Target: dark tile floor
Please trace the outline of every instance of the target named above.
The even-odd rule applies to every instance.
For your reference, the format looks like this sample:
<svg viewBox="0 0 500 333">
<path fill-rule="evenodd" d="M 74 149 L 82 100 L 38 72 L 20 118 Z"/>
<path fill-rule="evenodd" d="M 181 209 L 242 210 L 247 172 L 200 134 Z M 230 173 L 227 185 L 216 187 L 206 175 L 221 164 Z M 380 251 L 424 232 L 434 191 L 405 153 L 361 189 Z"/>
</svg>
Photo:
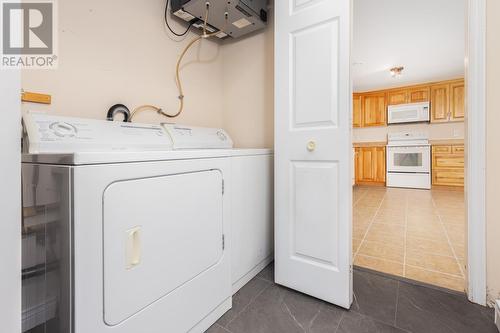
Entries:
<svg viewBox="0 0 500 333">
<path fill-rule="evenodd" d="M 209 329 L 206 333 L 293 333 L 297 332 L 314 333 L 375 333 L 380 332 L 445 333 L 449 332 L 460 333 L 498 333 L 493 321 L 493 310 L 468 302 L 464 295 L 434 289 L 391 278 L 367 271 L 354 270 L 354 303 L 349 311 L 278 285 L 273 282 L 274 270 L 271 264 L 233 296 L 233 307 Z"/>
</svg>

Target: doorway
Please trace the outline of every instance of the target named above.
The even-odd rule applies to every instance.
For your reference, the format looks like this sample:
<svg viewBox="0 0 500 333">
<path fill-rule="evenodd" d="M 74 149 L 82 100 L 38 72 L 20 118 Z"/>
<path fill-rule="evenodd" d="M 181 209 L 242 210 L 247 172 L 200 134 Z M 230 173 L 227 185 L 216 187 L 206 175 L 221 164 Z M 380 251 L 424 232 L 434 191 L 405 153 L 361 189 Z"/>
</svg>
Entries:
<svg viewBox="0 0 500 333">
<path fill-rule="evenodd" d="M 275 112 L 275 174 L 276 282 L 342 306 L 349 301 L 349 294 L 328 298 L 323 295 L 352 291 L 352 226 L 351 222 L 352 202 L 351 170 L 353 154 L 351 131 L 350 113 L 337 111 L 350 109 L 348 105 L 354 105 L 349 72 L 353 66 L 350 57 L 350 22 L 350 1 L 340 1 L 331 9 L 333 2 L 314 1 L 297 4 L 276 2 L 275 14 L 282 19 L 275 22 L 276 81 Z M 485 248 L 485 92 L 485 0 L 467 0 L 467 7 L 467 32 L 466 65 L 462 91 L 465 96 L 463 148 L 451 141 L 444 143 L 449 154 L 464 152 L 464 194 L 464 205 L 466 209 L 464 242 L 467 246 L 465 277 L 469 299 L 480 304 L 486 303 Z M 370 124 L 365 132 L 370 132 L 375 125 L 385 122 L 385 102 L 379 93 L 369 94 L 367 104 L 376 110 L 358 118 L 355 111 L 352 118 Z M 382 168 L 366 168 L 368 178 L 374 184 L 387 171 Z M 381 153 L 375 146 L 366 156 L 377 162 L 380 154 L 385 160 L 384 141 Z M 447 79 L 437 79 L 427 85 L 442 83 L 441 90 L 455 90 Z M 336 274 L 343 277 L 333 283 L 327 274 Z M 339 71 L 324 71 L 324 64 L 330 65 Z M 434 87 L 435 96 L 445 96 L 438 87 Z M 326 48 L 328 56 L 320 59 L 326 53 L 317 51 L 318 47 Z M 326 135 L 329 129 L 337 130 L 336 136 Z M 339 156 L 331 156 L 332 148 L 338 149 Z M 331 193 L 342 192 L 342 197 L 327 196 Z M 322 82 L 310 73 L 325 76 Z M 332 214 L 321 214 L 317 208 L 325 209 Z M 330 283 L 319 285 L 318 279 L 324 279 Z M 339 92 L 338 99 L 332 99 L 332 92 Z M 334 231 L 326 230 L 334 221 Z M 451 99 L 445 97 L 445 108 Z M 344 208 L 349 208 L 349 215 L 344 214 Z M 384 65 L 384 72 L 393 68 Z M 294 267 L 295 262 L 302 264 L 300 268 Z M 407 86 L 419 83 L 408 81 Z M 325 237 L 329 237 L 330 242 L 324 243 Z M 309 288 L 315 288 L 315 293 L 309 292 Z M 337 24 L 344 24 L 337 31 Z M 464 56 L 462 49 L 461 58 L 463 64 Z M 443 116 L 448 121 L 450 114 Z M 400 19 L 397 15 L 390 20 Z M 466 109 L 475 111 L 467 114 Z M 350 185 L 346 189 L 346 179 Z M 339 208 L 331 211 L 331 206 Z"/>
<path fill-rule="evenodd" d="M 466 84 L 465 80 L 466 0 L 457 1 L 447 0 L 438 3 L 428 0 L 421 2 L 402 2 L 395 0 L 353 0 L 353 153 L 354 157 L 353 202 L 353 263 L 357 266 L 460 292 L 466 291 L 466 218 L 464 192 L 465 158 Z"/>
</svg>

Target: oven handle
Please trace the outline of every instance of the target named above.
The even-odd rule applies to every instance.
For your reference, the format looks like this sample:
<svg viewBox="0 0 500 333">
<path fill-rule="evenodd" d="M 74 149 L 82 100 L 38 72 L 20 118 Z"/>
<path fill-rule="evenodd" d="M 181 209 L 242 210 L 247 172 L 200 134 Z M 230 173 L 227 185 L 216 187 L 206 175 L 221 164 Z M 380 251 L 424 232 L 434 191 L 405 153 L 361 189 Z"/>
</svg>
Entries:
<svg viewBox="0 0 500 333">
<path fill-rule="evenodd" d="M 430 174 L 430 172 L 413 172 L 397 171 L 387 171 L 387 173 L 392 174 Z"/>
</svg>

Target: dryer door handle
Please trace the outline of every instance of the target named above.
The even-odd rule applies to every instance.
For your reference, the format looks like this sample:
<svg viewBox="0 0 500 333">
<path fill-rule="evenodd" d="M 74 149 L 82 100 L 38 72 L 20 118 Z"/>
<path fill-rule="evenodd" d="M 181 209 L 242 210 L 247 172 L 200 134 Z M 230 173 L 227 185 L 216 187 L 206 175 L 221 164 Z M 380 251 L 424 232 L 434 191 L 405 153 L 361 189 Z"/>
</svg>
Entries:
<svg viewBox="0 0 500 333">
<path fill-rule="evenodd" d="M 126 269 L 131 269 L 135 267 L 140 264 L 141 258 L 141 227 L 140 226 L 132 228 L 126 231 Z"/>
</svg>

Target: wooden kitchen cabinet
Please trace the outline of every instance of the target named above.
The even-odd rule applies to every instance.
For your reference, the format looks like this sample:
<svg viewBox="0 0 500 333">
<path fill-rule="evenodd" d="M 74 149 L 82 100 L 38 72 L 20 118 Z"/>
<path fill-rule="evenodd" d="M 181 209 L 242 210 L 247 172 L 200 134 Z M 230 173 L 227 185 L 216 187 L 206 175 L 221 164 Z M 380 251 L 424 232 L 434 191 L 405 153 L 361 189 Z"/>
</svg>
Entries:
<svg viewBox="0 0 500 333">
<path fill-rule="evenodd" d="M 358 94 L 354 94 L 353 97 L 353 127 L 362 127 L 362 96 Z"/>
<path fill-rule="evenodd" d="M 362 127 L 385 126 L 386 124 L 386 97 L 385 93 L 372 93 L 370 94 L 364 94 L 362 97 Z"/>
<path fill-rule="evenodd" d="M 428 102 L 430 99 L 430 87 L 428 86 L 417 86 L 408 89 L 408 103 L 413 103 Z"/>
<path fill-rule="evenodd" d="M 391 90 L 387 92 L 387 104 L 390 105 L 395 105 L 408 103 L 408 92 L 407 88 L 402 90 Z"/>
<path fill-rule="evenodd" d="M 465 115 L 465 85 L 464 80 L 455 80 L 439 84 L 433 85 L 431 87 L 431 122 L 445 122 L 464 121 Z"/>
<path fill-rule="evenodd" d="M 393 89 L 387 91 L 387 105 L 394 105 L 410 103 L 428 102 L 430 97 L 430 86 L 412 86 L 402 89 Z"/>
<path fill-rule="evenodd" d="M 385 185 L 386 177 L 386 157 L 385 146 L 376 146 L 372 147 L 355 147 L 355 183 L 358 185 Z"/>
<path fill-rule="evenodd" d="M 386 179 L 386 147 L 376 147 L 375 152 L 375 182 L 380 184 L 385 185 Z"/>
<path fill-rule="evenodd" d="M 451 120 L 457 121 L 462 120 L 463 122 L 465 115 L 465 86 L 464 81 L 461 81 L 450 84 L 450 112 Z"/>
<path fill-rule="evenodd" d="M 450 89 L 450 85 L 445 83 L 431 86 L 431 122 L 449 122 L 449 116 L 450 106 L 449 101 Z"/>
<path fill-rule="evenodd" d="M 353 127 L 362 127 L 383 126 L 387 126 L 387 106 L 410 103 L 430 102 L 430 114 L 431 122 L 435 123 L 457 121 L 464 121 L 465 115 L 465 85 L 463 79 L 458 79 L 396 88 L 376 91 L 357 93 L 353 94 Z"/>
<path fill-rule="evenodd" d="M 457 186 L 457 187 L 464 186 L 464 145 L 432 145 L 432 167 L 431 171 L 432 177 L 432 185 Z"/>
</svg>

